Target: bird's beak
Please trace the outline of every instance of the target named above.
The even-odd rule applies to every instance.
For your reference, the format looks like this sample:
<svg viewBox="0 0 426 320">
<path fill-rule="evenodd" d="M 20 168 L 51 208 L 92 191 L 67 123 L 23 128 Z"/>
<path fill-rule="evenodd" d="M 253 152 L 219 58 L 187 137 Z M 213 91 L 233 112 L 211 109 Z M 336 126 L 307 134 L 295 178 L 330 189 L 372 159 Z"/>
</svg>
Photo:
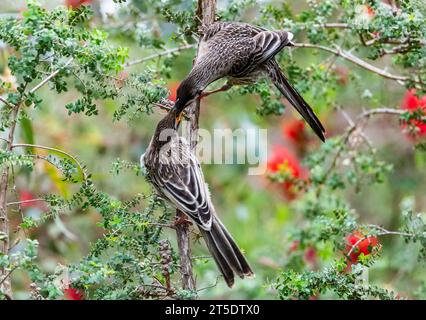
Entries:
<svg viewBox="0 0 426 320">
<path fill-rule="evenodd" d="M 175 128 L 179 128 L 178 127 L 182 120 L 183 116 L 183 110 L 175 119 Z"/>
</svg>

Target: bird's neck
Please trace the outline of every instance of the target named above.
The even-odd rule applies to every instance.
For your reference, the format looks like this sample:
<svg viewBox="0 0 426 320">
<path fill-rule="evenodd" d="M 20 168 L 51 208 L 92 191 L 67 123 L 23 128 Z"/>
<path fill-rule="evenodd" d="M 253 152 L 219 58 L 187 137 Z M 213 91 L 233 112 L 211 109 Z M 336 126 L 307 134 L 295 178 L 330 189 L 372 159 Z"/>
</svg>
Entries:
<svg viewBox="0 0 426 320">
<path fill-rule="evenodd" d="M 201 91 L 205 89 L 208 85 L 216 79 L 216 77 L 212 69 L 205 65 L 204 61 L 195 64 L 188 76 L 185 79 L 186 82 L 196 89 L 196 91 Z"/>
<path fill-rule="evenodd" d="M 171 137 L 175 134 L 176 134 L 175 125 L 176 118 L 177 114 L 176 113 L 176 109 L 172 108 L 164 118 L 160 120 L 157 126 L 155 133 L 153 137 L 154 146 L 160 148 L 164 145 L 169 142 Z"/>
</svg>

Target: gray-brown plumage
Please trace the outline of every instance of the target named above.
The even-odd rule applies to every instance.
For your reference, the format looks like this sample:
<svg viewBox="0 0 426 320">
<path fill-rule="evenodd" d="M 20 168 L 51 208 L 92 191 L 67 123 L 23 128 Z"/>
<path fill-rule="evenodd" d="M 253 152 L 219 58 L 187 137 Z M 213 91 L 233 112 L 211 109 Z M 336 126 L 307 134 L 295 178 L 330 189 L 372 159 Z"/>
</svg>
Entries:
<svg viewBox="0 0 426 320">
<path fill-rule="evenodd" d="M 201 29 L 203 34 L 198 47 L 197 57 L 191 71 L 181 84 L 177 92 L 177 104 L 186 105 L 199 96 L 208 85 L 221 78 L 227 78 L 228 82 L 225 86 L 214 92 L 228 90 L 232 85 L 249 84 L 254 83 L 260 76 L 267 76 L 284 96 L 296 109 L 308 123 L 321 140 L 325 140 L 324 134 L 325 130 L 321 123 L 311 108 L 303 98 L 287 80 L 274 57 L 284 47 L 293 45 L 291 41 L 293 35 L 289 32 L 281 30 L 271 31 L 244 23 L 226 22 L 217 22 Z"/>
<path fill-rule="evenodd" d="M 216 214 L 210 196 L 200 165 L 195 155 L 191 151 L 190 146 L 186 139 L 178 135 L 177 130 L 182 109 L 175 106 L 158 124 L 153 137 L 144 155 L 141 156 L 141 165 L 145 167 L 149 179 L 160 196 L 190 217 L 198 226 L 208 247 L 228 286 L 232 286 L 234 282 L 234 273 L 242 278 L 253 275 L 251 268 L 231 236 L 219 219 Z"/>
</svg>

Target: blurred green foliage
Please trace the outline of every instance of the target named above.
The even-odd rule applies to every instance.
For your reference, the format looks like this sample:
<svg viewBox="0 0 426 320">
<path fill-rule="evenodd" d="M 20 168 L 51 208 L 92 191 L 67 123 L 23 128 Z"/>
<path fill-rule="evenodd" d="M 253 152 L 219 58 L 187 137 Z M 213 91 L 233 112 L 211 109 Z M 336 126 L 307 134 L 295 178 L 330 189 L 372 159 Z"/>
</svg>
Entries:
<svg viewBox="0 0 426 320">
<path fill-rule="evenodd" d="M 420 135 L 406 137 L 418 131 L 418 122 L 424 122 L 424 113 L 399 109 L 405 90 L 414 88 L 420 97 L 425 91 L 426 45 L 425 6 L 422 1 L 396 1 L 395 7 L 380 1 L 272 1 L 259 4 L 255 1 L 218 1 L 218 19 L 247 22 L 272 29 L 285 28 L 295 33 L 297 41 L 310 46 L 283 50 L 277 58 L 291 81 L 320 115 L 328 133 L 329 140 L 321 146 L 305 127 L 303 141 L 281 134 L 294 117 L 278 93 L 264 80 L 253 86 L 234 88 L 228 93 L 207 98 L 202 105 L 201 126 L 206 128 L 225 127 L 246 127 L 269 128 L 268 144 L 286 146 L 309 171 L 307 180 L 292 176 L 287 169 L 263 176 L 247 176 L 248 165 L 203 165 L 218 213 L 248 257 L 257 275 L 255 279 L 239 281 L 233 289 L 226 288 L 197 234 L 193 233 L 195 270 L 198 292 L 181 291 L 179 264 L 173 231 L 169 226 L 173 221 L 173 210 L 154 195 L 138 164 L 139 158 L 148 144 L 156 123 L 164 113 L 157 105 L 163 104 L 190 69 L 198 34 L 195 1 L 163 1 L 121 0 L 111 7 L 100 1 L 91 1 L 91 8 L 84 6 L 68 9 L 59 1 L 19 3 L 26 9 L 15 14 L 10 0 L 1 4 L 0 35 L 2 55 L 0 91 L 5 102 L 0 102 L 0 130 L 6 134 L 1 136 L 0 167 L 10 173 L 7 197 L 10 234 L 0 233 L 0 241 L 10 237 L 10 251 L 0 254 L 0 283 L 10 276 L 15 298 L 59 299 L 68 287 L 83 290 L 86 299 L 192 298 L 197 297 L 262 299 L 267 298 L 298 299 L 320 298 L 363 299 L 426 298 L 426 259 L 425 198 L 426 157 Z M 347 236 L 355 232 L 379 238 L 381 246 L 367 255 L 361 254 L 357 263 L 349 265 Z M 290 199 L 282 194 L 286 182 L 294 187 L 297 195 Z M 7 135 L 16 122 L 17 127 L 12 148 Z M 367 113 L 385 107 L 393 112 Z"/>
</svg>

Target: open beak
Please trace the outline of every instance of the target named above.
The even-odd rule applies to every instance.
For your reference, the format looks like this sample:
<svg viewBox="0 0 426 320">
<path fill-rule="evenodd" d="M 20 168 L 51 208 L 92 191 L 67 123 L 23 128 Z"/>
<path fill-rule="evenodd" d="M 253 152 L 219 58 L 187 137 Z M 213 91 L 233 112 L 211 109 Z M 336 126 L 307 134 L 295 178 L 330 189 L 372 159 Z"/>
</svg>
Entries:
<svg viewBox="0 0 426 320">
<path fill-rule="evenodd" d="M 181 122 L 183 117 L 183 110 L 175 119 L 175 128 L 177 129 Z"/>
</svg>

